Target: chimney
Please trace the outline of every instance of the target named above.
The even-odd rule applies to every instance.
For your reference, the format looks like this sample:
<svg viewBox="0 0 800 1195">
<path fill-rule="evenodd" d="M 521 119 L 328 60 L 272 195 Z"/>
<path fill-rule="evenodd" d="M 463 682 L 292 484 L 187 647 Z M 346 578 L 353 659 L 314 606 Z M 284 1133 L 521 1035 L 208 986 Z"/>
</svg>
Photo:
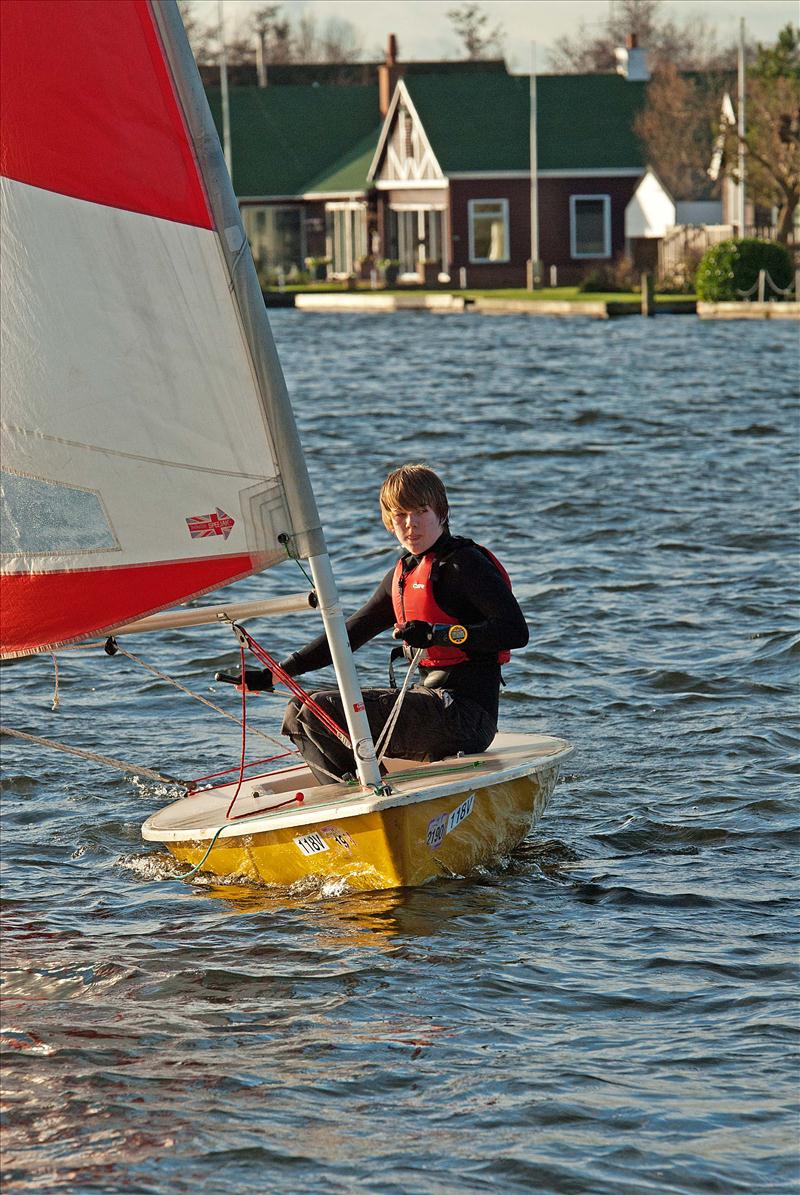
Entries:
<svg viewBox="0 0 800 1195">
<path fill-rule="evenodd" d="M 404 68 L 398 64 L 397 40 L 394 34 L 389 34 L 387 42 L 386 57 L 385 63 L 378 66 L 379 108 L 381 116 L 385 117 L 398 79 L 404 74 Z"/>
<path fill-rule="evenodd" d="M 650 74 L 647 64 L 647 56 L 645 51 L 638 46 L 638 38 L 636 32 L 631 32 L 626 37 L 625 47 L 617 48 L 615 54 L 617 65 L 616 69 L 618 74 L 633 82 L 647 82 L 650 78 Z"/>
</svg>

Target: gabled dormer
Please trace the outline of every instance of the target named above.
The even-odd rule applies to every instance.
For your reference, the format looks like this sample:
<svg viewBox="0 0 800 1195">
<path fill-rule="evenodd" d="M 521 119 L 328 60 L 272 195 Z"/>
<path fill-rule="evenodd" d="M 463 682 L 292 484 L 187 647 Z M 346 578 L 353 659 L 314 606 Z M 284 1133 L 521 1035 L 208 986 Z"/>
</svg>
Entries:
<svg viewBox="0 0 800 1195">
<path fill-rule="evenodd" d="M 368 173 L 368 180 L 379 186 L 416 183 L 421 184 L 444 180 L 444 175 L 430 144 L 404 81 L 400 80 L 397 84 L 383 127 L 375 155 Z"/>
</svg>

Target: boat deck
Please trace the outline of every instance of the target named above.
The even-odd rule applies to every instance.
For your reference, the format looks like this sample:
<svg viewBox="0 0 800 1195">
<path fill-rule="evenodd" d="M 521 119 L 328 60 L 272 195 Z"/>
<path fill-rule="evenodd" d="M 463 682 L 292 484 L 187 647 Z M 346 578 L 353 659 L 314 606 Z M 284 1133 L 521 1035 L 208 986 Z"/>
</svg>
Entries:
<svg viewBox="0 0 800 1195">
<path fill-rule="evenodd" d="M 221 838 L 317 822 L 321 814 L 332 819 L 354 816 L 429 799 L 433 790 L 441 796 L 511 780 L 559 763 L 574 750 L 564 741 L 552 736 L 500 733 L 486 752 L 476 755 L 452 757 L 426 764 L 408 760 L 384 760 L 391 792 L 383 795 L 348 784 L 319 785 L 304 763 L 243 781 L 229 820 L 225 815 L 237 787 L 235 782 L 217 788 L 201 790 L 175 802 L 150 816 L 141 829 L 144 839 L 154 841 L 204 840 L 218 833 Z"/>
</svg>

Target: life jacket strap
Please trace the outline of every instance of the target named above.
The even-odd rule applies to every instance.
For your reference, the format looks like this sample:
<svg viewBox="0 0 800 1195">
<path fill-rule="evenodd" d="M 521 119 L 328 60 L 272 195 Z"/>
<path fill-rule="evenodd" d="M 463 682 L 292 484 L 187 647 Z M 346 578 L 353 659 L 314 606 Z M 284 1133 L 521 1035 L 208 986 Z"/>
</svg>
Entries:
<svg viewBox="0 0 800 1195">
<path fill-rule="evenodd" d="M 405 653 L 404 648 L 399 646 L 393 648 L 390 653 L 388 667 L 388 675 L 390 688 L 395 690 L 399 688 L 396 678 L 394 667 L 395 661 L 404 657 Z"/>
</svg>

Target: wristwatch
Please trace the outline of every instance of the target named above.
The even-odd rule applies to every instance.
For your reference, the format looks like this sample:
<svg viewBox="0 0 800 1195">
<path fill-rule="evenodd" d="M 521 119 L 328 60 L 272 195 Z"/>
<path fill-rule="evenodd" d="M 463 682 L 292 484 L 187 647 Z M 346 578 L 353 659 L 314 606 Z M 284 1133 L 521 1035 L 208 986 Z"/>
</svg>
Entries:
<svg viewBox="0 0 800 1195">
<path fill-rule="evenodd" d="M 468 640 L 468 632 L 466 627 L 460 624 L 456 624 L 449 627 L 447 636 L 450 643 L 455 646 L 461 646 Z"/>
</svg>

